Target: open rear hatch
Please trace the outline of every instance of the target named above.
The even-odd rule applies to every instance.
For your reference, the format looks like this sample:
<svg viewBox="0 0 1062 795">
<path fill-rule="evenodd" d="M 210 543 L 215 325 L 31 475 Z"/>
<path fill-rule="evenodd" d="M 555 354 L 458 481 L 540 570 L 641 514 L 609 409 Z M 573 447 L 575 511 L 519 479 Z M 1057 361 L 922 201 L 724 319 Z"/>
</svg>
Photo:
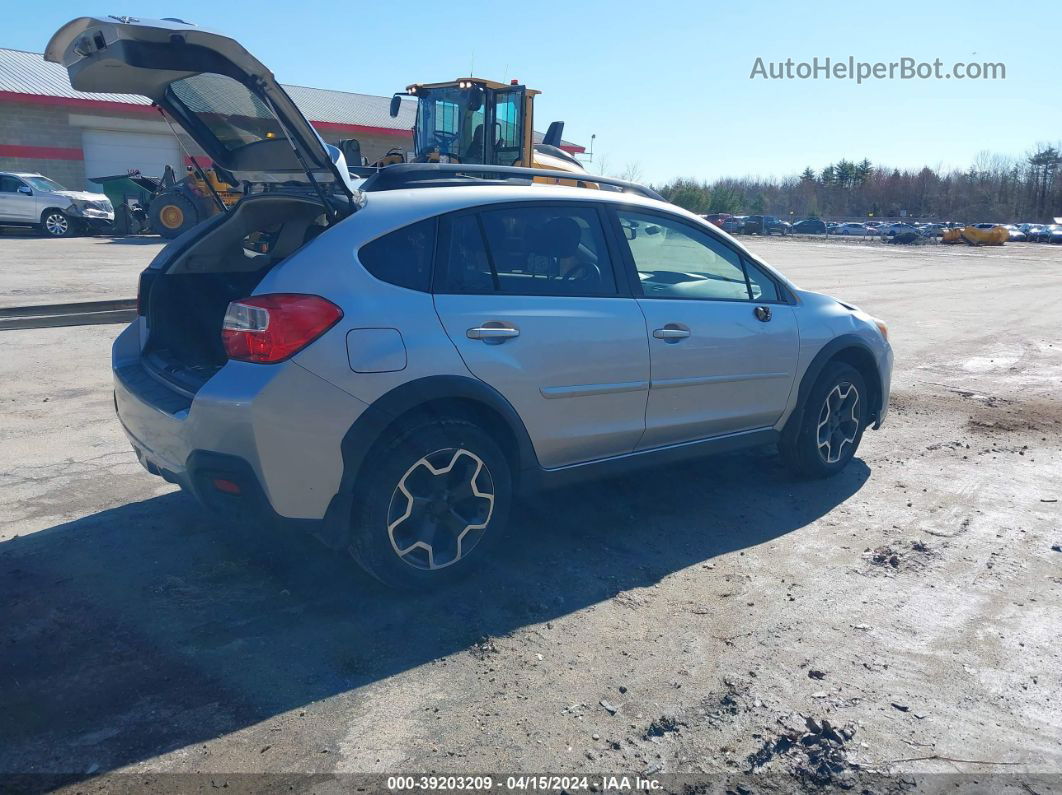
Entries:
<svg viewBox="0 0 1062 795">
<path fill-rule="evenodd" d="M 73 88 L 88 92 L 127 93 L 147 97 L 168 113 L 215 163 L 244 183 L 268 186 L 262 193 L 245 198 L 223 217 L 214 216 L 172 242 L 142 276 L 139 303 L 146 313 L 148 336 L 142 340 L 142 367 L 188 397 L 228 360 L 221 344 L 221 322 L 229 302 L 250 295 L 267 273 L 341 217 L 357 208 L 354 191 L 340 150 L 326 145 L 268 70 L 235 40 L 179 21 L 84 17 L 71 21 L 54 34 L 46 49 L 45 59 L 66 66 Z"/>
<path fill-rule="evenodd" d="M 329 183 L 338 192 L 353 196 L 349 175 L 338 149 L 326 145 L 266 67 L 232 38 L 175 20 L 144 20 L 128 17 L 82 17 L 65 24 L 52 37 L 45 50 L 45 59 L 65 66 L 74 89 L 89 92 L 122 93 L 145 96 L 165 110 L 215 163 L 241 180 L 252 183 Z"/>
</svg>

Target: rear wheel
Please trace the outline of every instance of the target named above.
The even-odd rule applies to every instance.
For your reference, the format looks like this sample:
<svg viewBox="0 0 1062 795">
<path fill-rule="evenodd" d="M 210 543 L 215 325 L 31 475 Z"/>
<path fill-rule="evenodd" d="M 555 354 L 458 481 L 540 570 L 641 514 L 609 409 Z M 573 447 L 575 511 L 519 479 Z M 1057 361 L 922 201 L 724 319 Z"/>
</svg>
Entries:
<svg viewBox="0 0 1062 795">
<path fill-rule="evenodd" d="M 149 206 L 150 224 L 153 231 L 168 239 L 173 239 L 197 224 L 199 219 L 197 210 L 193 202 L 186 197 L 178 193 L 168 193 L 159 196 L 152 200 Z"/>
<path fill-rule="evenodd" d="M 40 226 L 42 234 L 49 237 L 61 238 L 73 236 L 77 231 L 74 221 L 62 211 L 57 209 L 50 209 L 42 213 Z"/>
<path fill-rule="evenodd" d="M 839 362 L 834 362 L 827 365 L 809 393 L 801 415 L 792 419 L 783 433 L 779 449 L 785 463 L 795 474 L 805 477 L 827 477 L 835 474 L 845 467 L 855 454 L 861 440 L 869 410 L 869 396 L 863 376 L 852 366 Z"/>
<path fill-rule="evenodd" d="M 401 430 L 373 449 L 365 461 L 366 474 L 359 479 L 352 517 L 350 553 L 361 566 L 384 583 L 395 587 L 427 589 L 459 578 L 480 564 L 505 530 L 511 501 L 512 483 L 509 463 L 504 453 L 482 429 L 464 419 L 426 420 Z"/>
</svg>

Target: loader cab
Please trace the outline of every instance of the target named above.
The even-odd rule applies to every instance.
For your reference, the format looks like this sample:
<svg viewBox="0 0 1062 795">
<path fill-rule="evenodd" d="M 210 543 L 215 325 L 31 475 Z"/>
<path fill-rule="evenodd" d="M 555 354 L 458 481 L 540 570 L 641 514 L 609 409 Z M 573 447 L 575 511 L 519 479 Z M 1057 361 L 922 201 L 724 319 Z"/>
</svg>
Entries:
<svg viewBox="0 0 1062 795">
<path fill-rule="evenodd" d="M 434 162 L 514 166 L 530 166 L 533 159 L 532 127 L 533 121 L 533 97 L 539 93 L 515 82 L 507 84 L 476 78 L 466 78 L 446 83 L 414 84 L 407 87 L 407 94 L 419 99 L 414 132 L 415 161 L 420 162 Z M 392 116 L 397 115 L 400 95 L 396 95 L 396 101 L 392 103 Z"/>
</svg>

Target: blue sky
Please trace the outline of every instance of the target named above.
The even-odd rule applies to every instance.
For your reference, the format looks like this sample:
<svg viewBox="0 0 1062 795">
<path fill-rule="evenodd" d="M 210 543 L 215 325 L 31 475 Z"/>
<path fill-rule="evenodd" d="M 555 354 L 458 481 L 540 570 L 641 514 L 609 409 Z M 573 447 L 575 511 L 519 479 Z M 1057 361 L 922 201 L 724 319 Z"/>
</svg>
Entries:
<svg viewBox="0 0 1062 795">
<path fill-rule="evenodd" d="M 1014 7 L 992 2 L 917 4 L 788 3 L 626 2 L 523 3 L 409 1 L 393 4 L 301 0 L 293 3 L 234 0 L 138 0 L 42 3 L 6 0 L 0 46 L 41 51 L 53 30 L 72 17 L 96 13 L 178 18 L 234 35 L 285 83 L 388 95 L 412 82 L 452 79 L 469 73 L 500 80 L 515 78 L 544 92 L 536 104 L 536 126 L 541 130 L 554 118 L 567 122 L 565 137 L 588 146 L 594 133 L 596 156 L 614 174 L 635 163 L 645 181 L 661 182 L 672 177 L 783 176 L 845 157 L 904 167 L 967 166 L 983 151 L 1020 155 L 1037 143 L 1062 141 L 1062 17 L 1055 2 L 1031 2 Z M 1004 62 L 1006 80 L 876 80 L 861 84 L 833 79 L 769 81 L 749 78 L 757 56 L 769 61 L 849 58 L 867 62 L 942 59 L 946 71 L 956 62 Z"/>
</svg>

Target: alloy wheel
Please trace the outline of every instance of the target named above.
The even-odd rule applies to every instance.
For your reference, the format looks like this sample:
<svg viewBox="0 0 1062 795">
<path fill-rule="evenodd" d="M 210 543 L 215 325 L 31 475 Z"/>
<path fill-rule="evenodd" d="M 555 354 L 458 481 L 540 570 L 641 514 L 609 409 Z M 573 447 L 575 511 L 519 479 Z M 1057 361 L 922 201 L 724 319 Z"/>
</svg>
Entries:
<svg viewBox="0 0 1062 795">
<path fill-rule="evenodd" d="M 834 386 L 825 399 L 821 408 L 816 433 L 816 441 L 819 454 L 827 464 L 833 464 L 840 460 L 846 445 L 854 444 L 859 428 L 859 392 L 852 383 L 842 383 Z"/>
<path fill-rule="evenodd" d="M 69 230 L 69 222 L 65 215 L 58 213 L 50 213 L 45 218 L 44 226 L 48 234 L 55 236 L 64 236 Z"/>
<path fill-rule="evenodd" d="M 387 531 L 392 548 L 402 561 L 421 570 L 437 570 L 454 564 L 470 553 L 483 537 L 493 513 L 495 497 L 493 479 L 484 461 L 473 452 L 462 448 L 450 448 L 436 451 L 421 458 L 406 470 L 393 492 L 389 506 Z"/>
</svg>

